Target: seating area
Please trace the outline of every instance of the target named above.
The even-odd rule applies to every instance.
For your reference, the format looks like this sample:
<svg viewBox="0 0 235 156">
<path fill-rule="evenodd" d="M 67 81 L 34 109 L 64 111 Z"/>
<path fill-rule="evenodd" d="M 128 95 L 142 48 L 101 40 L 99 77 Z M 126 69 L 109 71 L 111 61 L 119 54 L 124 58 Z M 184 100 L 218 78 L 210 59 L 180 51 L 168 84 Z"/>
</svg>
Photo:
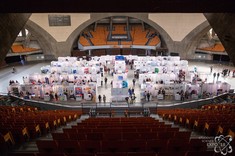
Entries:
<svg viewBox="0 0 235 156">
<path fill-rule="evenodd" d="M 79 43 L 84 46 L 91 46 L 114 45 L 144 45 L 155 46 L 160 43 L 160 40 L 158 36 L 153 34 L 155 34 L 155 31 L 151 29 L 147 29 L 143 30 L 143 26 L 139 24 L 137 25 L 131 25 L 130 33 L 132 37 L 132 41 L 121 41 L 120 43 L 117 41 L 107 41 L 109 30 L 107 29 L 107 25 L 97 25 L 95 30 L 85 31 L 84 30 L 83 35 L 81 35 L 79 39 Z M 115 35 L 118 34 L 127 34 L 127 32 L 125 29 L 125 25 L 118 24 L 114 24 L 111 33 Z M 92 44 L 90 44 L 88 40 L 90 40 Z"/>
<path fill-rule="evenodd" d="M 127 34 L 127 32 L 125 30 L 126 25 L 124 23 L 123 25 L 119 24 L 113 24 L 113 28 L 114 28 L 112 32 L 112 34 Z"/>
<path fill-rule="evenodd" d="M 220 43 L 216 43 L 213 47 L 208 47 L 200 49 L 202 50 L 214 52 L 225 52 L 225 50 L 224 46 Z"/>
<path fill-rule="evenodd" d="M 177 124 L 184 126 L 192 130 L 199 132 L 208 136 L 216 136 L 221 134 L 224 135 L 231 135 L 234 139 L 235 133 L 235 105 L 233 104 L 209 104 L 211 105 L 206 105 L 204 106 L 200 109 L 185 109 L 163 110 L 158 110 L 157 112 L 163 119 L 172 121 Z"/>
<path fill-rule="evenodd" d="M 212 156 L 215 152 L 206 151 L 206 144 L 197 139 L 190 139 L 191 131 L 179 131 L 179 128 L 174 128 L 151 117 L 137 117 L 135 118 L 89 118 L 76 125 L 71 128 L 64 128 L 62 133 L 52 133 L 53 140 L 40 140 L 36 141 L 39 151 L 36 155 L 63 155 L 69 156 L 76 155 L 107 156 L 114 155 L 133 156 L 157 156 L 173 155 L 189 156 L 198 153 L 205 153 Z"/>
<path fill-rule="evenodd" d="M 16 107 L 8 106 L 0 106 L 0 125 L 1 123 L 0 130 L 0 151 L 5 151 L 9 150 L 26 142 L 37 138 L 55 130 L 62 125 L 66 125 L 67 122 L 73 121 L 80 117 L 81 113 L 80 111 L 53 110 L 41 111 L 35 107 L 25 106 L 14 106 Z"/>
<path fill-rule="evenodd" d="M 29 52 L 33 52 L 38 50 L 40 49 L 32 48 L 23 47 L 23 45 L 12 45 L 11 49 L 13 53 L 18 53 Z"/>
</svg>

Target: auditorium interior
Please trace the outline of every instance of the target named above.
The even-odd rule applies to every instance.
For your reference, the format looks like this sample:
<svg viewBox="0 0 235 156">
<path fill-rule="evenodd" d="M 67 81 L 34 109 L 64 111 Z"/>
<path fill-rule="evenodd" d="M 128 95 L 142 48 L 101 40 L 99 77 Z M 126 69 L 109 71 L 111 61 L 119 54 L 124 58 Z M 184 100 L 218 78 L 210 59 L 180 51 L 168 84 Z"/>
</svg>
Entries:
<svg viewBox="0 0 235 156">
<path fill-rule="evenodd" d="M 208 0 L 203 2 L 189 0 L 185 2 L 174 0 L 159 1 L 155 0 L 146 0 L 146 2 L 113 1 L 103 0 L 95 2 L 88 0 L 84 2 L 59 0 L 55 2 L 43 0 L 33 3 L 27 0 L 17 1 L 0 2 L 0 121 L 0 156 L 170 156 L 193 156 L 200 155 L 205 156 L 234 155 L 235 145 L 235 45 L 235 15 L 232 1 Z"/>
</svg>

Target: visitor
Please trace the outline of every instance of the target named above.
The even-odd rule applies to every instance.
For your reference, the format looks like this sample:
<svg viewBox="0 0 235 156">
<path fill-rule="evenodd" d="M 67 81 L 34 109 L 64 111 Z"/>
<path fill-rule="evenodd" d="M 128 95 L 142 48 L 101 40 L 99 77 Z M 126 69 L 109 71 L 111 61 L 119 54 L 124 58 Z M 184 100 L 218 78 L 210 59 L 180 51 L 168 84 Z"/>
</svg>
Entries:
<svg viewBox="0 0 235 156">
<path fill-rule="evenodd" d="M 58 101 L 58 96 L 56 92 L 55 95 L 55 100 Z"/>
<path fill-rule="evenodd" d="M 132 95 L 132 91 L 130 87 L 128 90 L 129 96 L 131 96 Z"/>
<path fill-rule="evenodd" d="M 211 64 L 210 69 L 210 74 L 212 74 L 213 70 L 213 66 Z"/>
<path fill-rule="evenodd" d="M 215 81 L 216 73 L 214 73 L 213 76 L 213 83 Z"/>
<path fill-rule="evenodd" d="M 221 73 L 217 73 L 217 81 L 218 81 L 220 74 Z"/>
<path fill-rule="evenodd" d="M 12 73 L 15 73 L 16 71 L 15 67 L 12 68 Z"/>
<path fill-rule="evenodd" d="M 127 103 L 128 105 L 129 103 L 129 97 L 126 97 L 125 99 Z"/>
<path fill-rule="evenodd" d="M 107 96 L 103 95 L 103 100 L 105 104 L 106 102 L 106 97 Z"/>
<path fill-rule="evenodd" d="M 108 80 L 106 76 L 104 80 L 105 80 L 105 85 L 107 85 L 107 82 Z"/>
<path fill-rule="evenodd" d="M 163 99 L 165 99 L 165 91 L 166 90 L 162 89 Z"/>
<path fill-rule="evenodd" d="M 98 97 L 99 103 L 101 103 L 101 98 L 102 98 L 100 94 Z"/>
<path fill-rule="evenodd" d="M 133 81 L 133 87 L 135 87 L 135 84 L 136 80 L 135 79 L 131 80 Z"/>
<path fill-rule="evenodd" d="M 150 100 L 150 94 L 151 93 L 147 92 L 147 97 L 148 103 Z"/>
</svg>

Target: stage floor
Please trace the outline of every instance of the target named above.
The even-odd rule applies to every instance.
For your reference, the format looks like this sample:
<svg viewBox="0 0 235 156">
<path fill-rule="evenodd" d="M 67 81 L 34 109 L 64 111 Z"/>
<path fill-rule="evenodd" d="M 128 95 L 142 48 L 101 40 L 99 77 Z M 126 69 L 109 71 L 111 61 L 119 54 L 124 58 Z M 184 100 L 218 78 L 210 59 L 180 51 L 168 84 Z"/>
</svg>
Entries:
<svg viewBox="0 0 235 156">
<path fill-rule="evenodd" d="M 40 63 L 30 63 L 23 65 L 17 65 L 13 66 L 16 68 L 16 73 L 12 73 L 12 66 L 5 67 L 0 69 L 0 83 L 1 81 L 0 89 L 0 93 L 7 93 L 7 88 L 9 85 L 9 81 L 12 80 L 16 81 L 16 79 L 19 83 L 23 83 L 23 79 L 22 78 L 29 75 L 33 73 L 41 73 L 40 68 L 43 66 L 48 65 L 51 63 L 49 62 L 44 62 Z M 213 74 L 210 74 L 210 66 L 213 65 L 213 73 L 215 72 L 219 72 L 221 73 L 223 69 L 227 69 L 231 70 L 230 75 L 231 76 L 225 77 L 220 76 L 218 80 L 219 81 L 226 82 L 230 84 L 232 89 L 234 89 L 235 87 L 235 78 L 232 77 L 232 72 L 235 68 L 232 66 L 228 66 L 220 64 L 216 64 L 200 62 L 191 62 L 190 60 L 189 65 L 189 70 L 193 70 L 196 65 L 198 72 L 207 75 L 207 82 L 213 82 Z M 136 97 L 135 103 L 129 105 L 135 106 L 139 106 L 143 104 L 147 106 L 148 105 L 155 106 L 156 104 L 160 105 L 164 105 L 180 103 L 182 101 L 178 101 L 172 100 L 174 98 L 170 98 L 163 100 L 158 100 L 154 98 L 149 102 L 145 100 L 141 100 L 140 97 L 140 88 L 137 80 L 134 88 Z M 97 103 L 98 106 L 106 106 L 104 105 L 110 106 L 109 102 L 112 102 L 112 105 L 119 104 L 127 105 L 126 102 L 121 102 L 111 101 L 111 86 L 110 82 L 112 81 L 112 76 L 106 73 L 103 77 L 107 77 L 108 81 L 106 86 L 105 83 L 102 87 L 98 87 L 98 91 L 97 95 L 102 95 L 100 96 L 106 95 L 106 104 L 102 102 L 101 103 Z M 86 104 L 94 104 L 94 102 L 90 101 L 83 101 L 79 102 L 71 99 L 72 100 L 57 102 L 59 101 L 52 101 L 52 102 L 64 105 L 77 106 L 81 106 L 81 103 Z M 134 70 L 129 69 L 128 76 L 128 82 L 129 86 L 127 86 L 132 88 L 132 81 L 134 77 Z M 96 95 L 96 101 L 98 101 L 98 97 Z M 38 100 L 40 99 L 36 99 L 34 100 Z"/>
</svg>

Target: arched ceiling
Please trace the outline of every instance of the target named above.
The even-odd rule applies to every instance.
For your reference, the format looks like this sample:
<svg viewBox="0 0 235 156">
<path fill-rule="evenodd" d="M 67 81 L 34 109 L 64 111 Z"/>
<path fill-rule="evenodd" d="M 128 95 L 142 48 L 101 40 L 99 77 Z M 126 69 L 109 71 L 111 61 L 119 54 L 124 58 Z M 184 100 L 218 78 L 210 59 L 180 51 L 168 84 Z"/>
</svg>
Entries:
<svg viewBox="0 0 235 156">
<path fill-rule="evenodd" d="M 200 13 L 207 12 L 205 16 L 208 20 L 211 26 L 215 31 L 220 39 L 232 61 L 235 65 L 235 46 L 234 42 L 235 30 L 235 19 L 234 0 L 212 0 L 205 0 L 201 1 L 193 0 L 182 1 L 178 0 L 149 0 L 141 1 L 121 0 L 117 1 L 105 0 L 101 0 L 97 1 L 91 0 L 80 1 L 76 0 L 56 0 L 58 1 L 46 0 L 35 1 L 29 0 L 9 0 L 5 1 L 0 1 L 0 12 L 5 14 L 0 14 L 0 52 L 1 50 L 0 64 L 3 62 L 6 55 L 11 46 L 20 30 L 21 30 L 27 21 L 31 14 L 29 13 L 44 12 L 68 12 L 66 13 L 75 12 L 79 13 L 102 12 L 115 12 L 152 13 Z M 23 13 L 21 14 L 15 14 L 17 13 Z"/>
<path fill-rule="evenodd" d="M 97 0 L 99 1 L 91 0 L 58 0 L 55 1 L 51 0 L 41 0 L 37 1 L 27 0 L 6 0 L 1 2 L 0 3 L 0 12 L 11 12 L 30 13 L 41 12 L 47 13 L 62 12 L 67 13 L 74 12 L 74 13 L 78 12 L 82 13 L 83 12 L 89 13 L 91 12 L 95 13 L 108 12 L 143 12 L 150 13 L 154 12 L 165 13 L 173 13 L 177 12 L 182 13 L 191 13 L 195 12 L 200 13 L 207 12 L 211 13 L 222 12 L 234 12 L 234 1 L 232 0 L 188 0 L 147 0 L 143 1 L 123 0 Z"/>
</svg>

